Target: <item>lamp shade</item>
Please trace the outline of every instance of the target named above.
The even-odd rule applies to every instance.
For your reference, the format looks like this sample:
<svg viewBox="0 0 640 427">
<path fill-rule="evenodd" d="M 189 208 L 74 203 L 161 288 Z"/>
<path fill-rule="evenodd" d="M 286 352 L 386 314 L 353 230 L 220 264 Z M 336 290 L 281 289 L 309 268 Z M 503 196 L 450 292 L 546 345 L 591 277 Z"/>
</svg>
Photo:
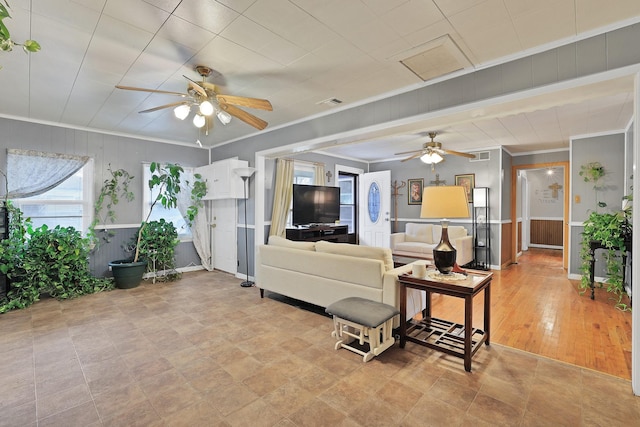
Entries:
<svg viewBox="0 0 640 427">
<path fill-rule="evenodd" d="M 469 210 L 467 197 L 465 188 L 461 186 L 430 186 L 424 188 L 421 209 L 421 218 L 465 218 L 469 217 Z"/>
<path fill-rule="evenodd" d="M 200 104 L 199 109 L 200 113 L 207 116 L 213 114 L 214 110 L 212 103 L 207 100 L 205 100 Z"/>
<path fill-rule="evenodd" d="M 421 161 L 427 164 L 436 164 L 444 160 L 443 157 L 439 154 L 435 152 L 431 152 L 431 153 L 424 154 L 424 155 L 420 157 Z"/>
<path fill-rule="evenodd" d="M 174 109 L 174 113 L 177 118 L 181 120 L 183 120 L 189 115 L 190 111 L 190 106 L 187 104 L 182 104 L 184 105 L 180 105 Z"/>
<path fill-rule="evenodd" d="M 255 173 L 257 169 L 252 167 L 238 167 L 240 168 L 235 168 L 233 169 L 234 173 L 235 173 L 241 177 L 245 178 L 249 178 L 250 177 Z"/>
</svg>

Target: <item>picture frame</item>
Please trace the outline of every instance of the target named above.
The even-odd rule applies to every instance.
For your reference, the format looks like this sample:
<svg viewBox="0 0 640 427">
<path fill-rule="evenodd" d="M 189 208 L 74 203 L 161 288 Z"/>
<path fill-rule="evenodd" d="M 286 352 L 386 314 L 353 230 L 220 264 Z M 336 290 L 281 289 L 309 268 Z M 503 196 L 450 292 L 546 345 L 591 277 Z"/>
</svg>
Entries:
<svg viewBox="0 0 640 427">
<path fill-rule="evenodd" d="M 418 178 L 414 179 L 408 179 L 408 205 L 422 205 L 422 195 L 424 186 L 424 182 L 423 178 Z"/>
<path fill-rule="evenodd" d="M 473 203 L 473 189 L 475 186 L 475 174 L 465 174 L 455 175 L 455 185 L 464 187 L 466 192 L 467 196 L 468 203 Z"/>
</svg>

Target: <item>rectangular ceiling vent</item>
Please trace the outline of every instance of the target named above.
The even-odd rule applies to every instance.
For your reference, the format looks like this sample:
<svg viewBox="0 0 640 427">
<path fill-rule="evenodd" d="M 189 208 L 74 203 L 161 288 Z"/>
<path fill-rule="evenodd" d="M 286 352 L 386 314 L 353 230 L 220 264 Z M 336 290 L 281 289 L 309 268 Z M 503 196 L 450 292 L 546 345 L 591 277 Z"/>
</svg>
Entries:
<svg viewBox="0 0 640 427">
<path fill-rule="evenodd" d="M 324 104 L 325 105 L 333 106 L 338 105 L 342 103 L 342 101 L 336 98 L 329 98 L 324 100 L 323 100 L 316 103 L 318 105 Z"/>
<path fill-rule="evenodd" d="M 483 151 L 479 152 L 473 152 L 469 154 L 475 154 L 476 157 L 473 159 L 469 159 L 470 162 L 486 161 L 490 160 L 490 152 L 488 151 Z"/>
</svg>

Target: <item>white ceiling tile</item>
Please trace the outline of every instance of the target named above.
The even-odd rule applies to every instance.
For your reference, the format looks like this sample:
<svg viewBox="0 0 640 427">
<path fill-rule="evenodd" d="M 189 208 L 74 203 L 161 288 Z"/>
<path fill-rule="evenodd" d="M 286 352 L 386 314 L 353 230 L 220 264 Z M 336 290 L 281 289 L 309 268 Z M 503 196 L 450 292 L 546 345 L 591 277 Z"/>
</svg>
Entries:
<svg viewBox="0 0 640 427">
<path fill-rule="evenodd" d="M 486 1 L 487 0 L 434 0 L 434 2 L 437 6 L 445 15 L 449 17 L 454 15 L 458 13 L 469 9 Z"/>
<path fill-rule="evenodd" d="M 379 18 L 382 20 L 399 35 L 404 36 L 419 31 L 424 28 L 432 25 L 444 19 L 443 15 L 437 7 L 431 2 L 405 1 Z"/>
<path fill-rule="evenodd" d="M 538 7 L 524 10 L 520 13 L 513 17 L 514 26 L 519 39 L 523 48 L 526 49 L 549 43 L 555 40 L 567 38 L 576 34 L 575 23 L 574 2 L 567 0 L 559 1 L 548 1 L 538 5 Z"/>
<path fill-rule="evenodd" d="M 589 31 L 603 26 L 609 23 L 621 21 L 640 14 L 640 1 L 636 0 L 620 0 L 605 2 L 594 0 L 575 0 L 577 29 L 578 33 Z"/>
<path fill-rule="evenodd" d="M 302 48 L 308 51 L 315 49 L 321 45 L 325 39 L 334 37 L 334 32 L 294 4 L 287 0 L 257 0 L 243 15 L 255 22 L 260 22 L 260 24 L 274 33 Z"/>
<path fill-rule="evenodd" d="M 105 4 L 104 15 L 109 16 L 143 30 L 154 33 L 162 26 L 164 22 L 170 15 L 161 9 L 153 6 L 143 0 L 110 0 Z"/>
<path fill-rule="evenodd" d="M 239 15 L 239 13 L 219 2 L 210 0 L 205 1 L 197 0 L 183 0 L 173 14 L 183 19 L 217 34 L 221 32 L 235 20 Z"/>
<path fill-rule="evenodd" d="M 216 0 L 216 2 L 222 4 L 235 11 L 239 13 L 243 13 L 257 0 Z"/>
<path fill-rule="evenodd" d="M 171 16 L 157 33 L 156 37 L 162 38 L 171 41 L 175 42 L 179 45 L 178 48 L 182 46 L 189 48 L 188 57 L 183 56 L 183 63 L 190 58 L 195 52 L 200 50 L 214 38 L 216 34 L 176 16 Z"/>
</svg>

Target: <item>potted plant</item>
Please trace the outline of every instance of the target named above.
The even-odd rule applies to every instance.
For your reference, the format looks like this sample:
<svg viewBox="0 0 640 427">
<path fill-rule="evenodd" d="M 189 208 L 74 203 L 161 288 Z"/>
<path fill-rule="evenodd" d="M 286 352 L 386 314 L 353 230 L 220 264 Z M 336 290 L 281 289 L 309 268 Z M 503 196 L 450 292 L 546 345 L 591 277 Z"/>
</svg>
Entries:
<svg viewBox="0 0 640 427">
<path fill-rule="evenodd" d="M 140 257 L 141 249 L 141 242 L 154 208 L 159 204 L 165 208 L 177 208 L 178 196 L 181 190 L 181 176 L 184 170 L 180 165 L 174 164 L 162 165 L 154 161 L 150 166 L 151 177 L 148 182 L 149 190 L 153 191 L 157 188 L 157 194 L 152 203 L 146 217 L 139 227 L 135 240 L 135 253 L 132 259 L 109 262 L 117 288 L 132 288 L 138 286 L 141 281 L 147 266 L 147 260 Z M 192 184 L 186 183 L 191 186 L 191 204 L 188 208 L 186 215 L 187 222 L 191 224 L 202 205 L 202 198 L 206 193 L 206 186 L 199 174 L 194 174 L 195 180 Z"/>
</svg>

